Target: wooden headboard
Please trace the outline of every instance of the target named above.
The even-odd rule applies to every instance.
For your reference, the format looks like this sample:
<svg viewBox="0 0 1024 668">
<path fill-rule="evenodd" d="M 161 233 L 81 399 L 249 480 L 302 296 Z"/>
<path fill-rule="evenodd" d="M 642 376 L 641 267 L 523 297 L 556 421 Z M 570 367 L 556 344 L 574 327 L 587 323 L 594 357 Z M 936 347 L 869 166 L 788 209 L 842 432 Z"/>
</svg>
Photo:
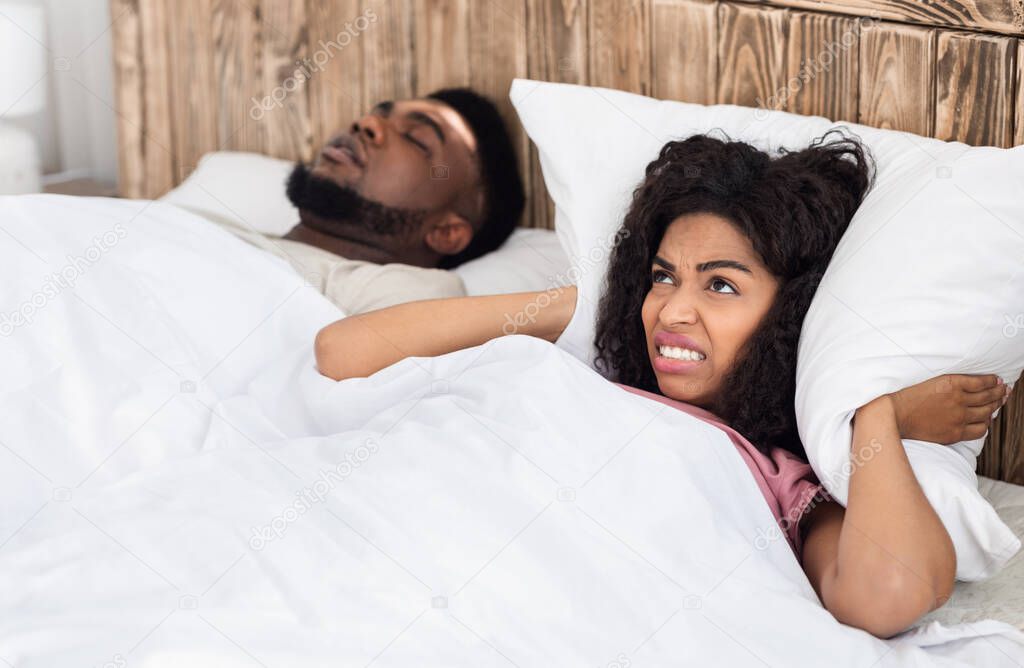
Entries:
<svg viewBox="0 0 1024 668">
<path fill-rule="evenodd" d="M 286 159 L 309 159 L 325 138 L 379 101 L 420 95 L 446 85 L 471 85 L 497 99 L 510 122 L 519 128 L 507 96 L 511 78 L 520 77 L 604 86 L 697 103 L 729 103 L 787 110 L 981 145 L 1010 146 L 1024 143 L 1024 0 L 744 0 L 112 0 L 122 196 L 156 197 L 182 181 L 205 152 L 222 149 L 255 151 Z M 992 429 L 978 471 L 985 475 L 1024 484 L 1024 391 L 1018 388 Z M 530 196 L 526 225 L 551 228 L 553 217 L 534 150 L 519 130 L 521 168 Z"/>
</svg>

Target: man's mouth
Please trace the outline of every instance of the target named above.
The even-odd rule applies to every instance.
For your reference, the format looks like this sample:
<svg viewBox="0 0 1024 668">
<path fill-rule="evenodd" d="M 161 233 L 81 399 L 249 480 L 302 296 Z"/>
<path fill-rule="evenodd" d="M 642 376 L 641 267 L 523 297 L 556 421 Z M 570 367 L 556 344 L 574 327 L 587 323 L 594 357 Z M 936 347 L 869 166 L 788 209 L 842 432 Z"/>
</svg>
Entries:
<svg viewBox="0 0 1024 668">
<path fill-rule="evenodd" d="M 324 159 L 332 163 L 339 164 L 351 164 L 361 170 L 365 168 L 365 159 L 361 153 L 360 148 L 356 139 L 350 136 L 342 136 L 334 139 L 323 148 L 321 154 Z"/>
</svg>

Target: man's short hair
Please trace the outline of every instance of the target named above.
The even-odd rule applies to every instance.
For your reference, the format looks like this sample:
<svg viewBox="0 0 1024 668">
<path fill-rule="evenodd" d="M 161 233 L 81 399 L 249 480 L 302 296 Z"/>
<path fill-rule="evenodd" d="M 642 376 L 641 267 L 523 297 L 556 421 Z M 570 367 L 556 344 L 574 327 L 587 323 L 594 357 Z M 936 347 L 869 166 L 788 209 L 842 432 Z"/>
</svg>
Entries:
<svg viewBox="0 0 1024 668">
<path fill-rule="evenodd" d="M 504 243 L 518 225 L 525 207 L 525 195 L 514 146 L 509 130 L 493 102 L 469 88 L 447 88 L 430 93 L 427 98 L 439 101 L 451 107 L 466 121 L 476 140 L 478 161 L 484 193 L 484 211 L 482 220 L 469 245 L 460 253 L 443 257 L 438 265 L 442 268 L 451 268 L 495 250 Z"/>
</svg>

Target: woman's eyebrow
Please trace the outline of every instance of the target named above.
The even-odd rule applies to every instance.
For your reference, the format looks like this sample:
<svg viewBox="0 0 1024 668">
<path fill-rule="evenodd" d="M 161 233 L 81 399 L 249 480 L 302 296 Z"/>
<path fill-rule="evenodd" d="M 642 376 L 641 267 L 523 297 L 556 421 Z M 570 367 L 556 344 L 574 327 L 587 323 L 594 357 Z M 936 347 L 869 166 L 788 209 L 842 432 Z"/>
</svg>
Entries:
<svg viewBox="0 0 1024 668">
<path fill-rule="evenodd" d="M 735 260 L 729 260 L 722 259 L 718 260 L 713 260 L 696 265 L 699 272 L 704 272 L 722 268 L 730 268 L 742 271 L 752 275 L 753 272 L 745 265 Z"/>
<path fill-rule="evenodd" d="M 674 265 L 659 256 L 655 256 L 652 263 L 659 265 L 668 270 L 672 272 L 676 269 Z"/>
<path fill-rule="evenodd" d="M 734 260 L 720 259 L 705 262 L 697 265 L 698 272 L 704 272 L 711 271 L 722 268 L 730 268 L 739 270 L 752 275 L 753 272 L 746 265 Z M 653 263 L 661 266 L 670 271 L 675 272 L 677 268 L 672 264 L 659 256 L 655 256 Z"/>
</svg>

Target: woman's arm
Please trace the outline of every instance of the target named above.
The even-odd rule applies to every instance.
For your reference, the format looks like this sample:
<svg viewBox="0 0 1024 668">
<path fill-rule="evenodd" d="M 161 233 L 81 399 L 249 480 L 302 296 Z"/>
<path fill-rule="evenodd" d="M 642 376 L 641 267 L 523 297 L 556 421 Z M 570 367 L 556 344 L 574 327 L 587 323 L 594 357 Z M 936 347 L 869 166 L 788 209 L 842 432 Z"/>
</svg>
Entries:
<svg viewBox="0 0 1024 668">
<path fill-rule="evenodd" d="M 901 439 L 906 438 L 947 444 L 983 436 L 995 412 L 1008 399 L 1008 389 L 997 375 L 947 375 L 934 378 L 877 399 L 855 412 L 851 457 L 852 468 L 847 509 L 832 501 L 817 506 L 804 517 L 803 567 L 823 603 L 839 620 L 886 638 L 910 626 L 921 616 L 943 604 L 951 594 L 956 567 L 955 553 L 950 538 L 924 495 L 909 464 Z"/>
<path fill-rule="evenodd" d="M 478 345 L 503 335 L 526 334 L 554 342 L 565 329 L 575 310 L 576 287 L 571 286 L 538 292 L 416 301 L 345 318 L 323 328 L 315 339 L 315 356 L 320 373 L 336 380 L 368 376 L 407 357 L 434 356 Z"/>
<path fill-rule="evenodd" d="M 846 510 L 833 501 L 814 508 L 804 520 L 806 535 L 803 550 L 803 567 L 823 604 L 840 622 L 866 630 L 879 637 L 889 637 L 902 631 L 926 613 L 943 604 L 952 593 L 956 566 L 955 552 L 948 534 L 924 494 L 914 475 L 901 442 L 893 399 L 886 395 L 858 409 L 854 421 L 852 455 L 853 467 Z"/>
</svg>

